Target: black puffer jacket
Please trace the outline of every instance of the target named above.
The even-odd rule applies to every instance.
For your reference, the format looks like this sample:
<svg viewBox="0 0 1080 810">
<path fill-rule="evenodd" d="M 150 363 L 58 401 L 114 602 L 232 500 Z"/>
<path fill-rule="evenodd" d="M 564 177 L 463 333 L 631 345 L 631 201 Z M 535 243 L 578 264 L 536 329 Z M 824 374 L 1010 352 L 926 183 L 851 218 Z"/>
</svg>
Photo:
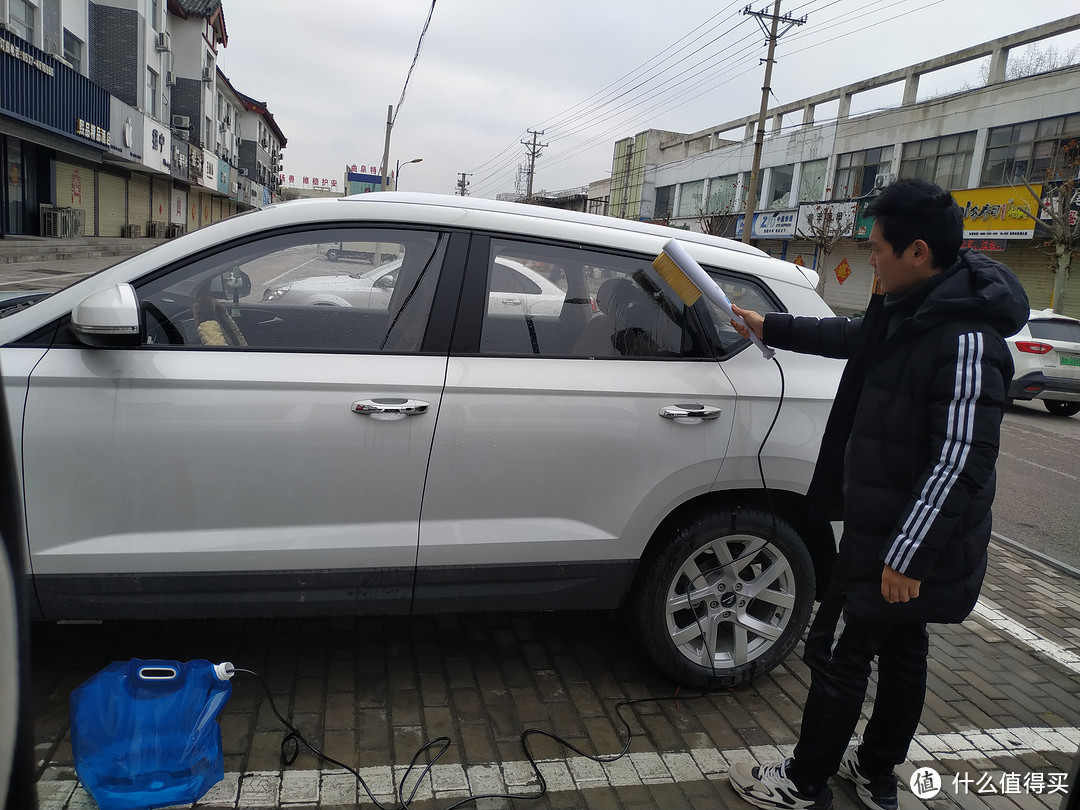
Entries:
<svg viewBox="0 0 1080 810">
<path fill-rule="evenodd" d="M 763 340 L 776 348 L 849 359 L 830 415 L 809 494 L 815 516 L 844 519 L 844 534 L 833 574 L 834 584 L 847 592 L 847 609 L 864 618 L 942 622 L 961 622 L 975 605 L 986 566 L 1001 418 L 1014 367 L 1004 338 L 1017 332 L 1027 320 L 1030 306 L 1022 286 L 1007 268 L 975 252 L 962 251 L 956 264 L 903 296 L 874 296 L 864 318 L 802 318 L 780 313 L 766 315 Z M 907 603 L 887 604 L 879 592 L 884 564 L 922 583 L 919 597 Z"/>
</svg>

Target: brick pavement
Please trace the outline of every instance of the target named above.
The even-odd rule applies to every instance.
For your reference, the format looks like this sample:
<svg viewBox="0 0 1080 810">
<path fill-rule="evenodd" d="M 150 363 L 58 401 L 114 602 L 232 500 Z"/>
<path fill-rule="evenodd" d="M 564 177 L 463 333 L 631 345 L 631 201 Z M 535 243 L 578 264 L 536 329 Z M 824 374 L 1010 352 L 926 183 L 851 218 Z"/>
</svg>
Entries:
<svg viewBox="0 0 1080 810">
<path fill-rule="evenodd" d="M 451 744 L 416 792 L 415 810 L 445 808 L 470 792 L 537 792 L 537 781 L 521 747 L 520 733 L 530 726 L 555 731 L 583 751 L 614 755 L 626 739 L 615 705 L 628 698 L 663 697 L 668 700 L 623 709 L 634 732 L 627 756 L 602 766 L 539 736 L 529 740 L 548 785 L 548 795 L 536 802 L 481 801 L 476 806 L 609 809 L 745 807 L 726 783 L 727 769 L 740 758 L 770 761 L 792 749 L 809 676 L 797 654 L 755 683 L 702 698 L 673 697 L 672 686 L 643 659 L 616 618 L 578 614 L 514 615 L 355 619 L 38 625 L 32 639 L 40 806 L 45 810 L 95 806 L 75 780 L 66 706 L 71 689 L 111 661 L 139 657 L 228 660 L 264 675 L 280 709 L 311 741 L 358 771 L 383 805 L 394 806 L 393 787 L 422 742 L 444 734 Z M 918 735 L 901 773 L 905 781 L 916 768 L 932 767 L 942 775 L 943 790 L 923 803 L 905 789 L 900 808 L 1056 808 L 1080 735 L 1080 579 L 1010 546 L 994 542 L 991 567 L 977 613 L 962 625 L 932 627 L 929 692 Z M 374 807 L 352 775 L 305 752 L 284 770 L 279 762 L 282 731 L 256 681 L 238 674 L 232 696 L 221 716 L 226 776 L 196 808 Z M 832 780 L 837 810 L 861 807 L 847 784 Z"/>
</svg>

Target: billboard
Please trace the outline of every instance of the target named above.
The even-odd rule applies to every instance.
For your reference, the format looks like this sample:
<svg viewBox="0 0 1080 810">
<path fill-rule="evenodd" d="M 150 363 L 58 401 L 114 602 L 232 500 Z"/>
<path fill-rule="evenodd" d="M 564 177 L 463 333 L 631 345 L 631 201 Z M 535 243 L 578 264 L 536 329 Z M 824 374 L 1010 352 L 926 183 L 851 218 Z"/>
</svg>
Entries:
<svg viewBox="0 0 1080 810">
<path fill-rule="evenodd" d="M 1036 215 L 1040 207 L 1041 185 L 1033 185 L 1034 196 L 1026 186 L 1007 186 L 980 188 L 951 191 L 952 195 L 964 213 L 964 239 L 1030 239 L 1034 236 L 1035 220 L 1029 213 Z"/>
</svg>

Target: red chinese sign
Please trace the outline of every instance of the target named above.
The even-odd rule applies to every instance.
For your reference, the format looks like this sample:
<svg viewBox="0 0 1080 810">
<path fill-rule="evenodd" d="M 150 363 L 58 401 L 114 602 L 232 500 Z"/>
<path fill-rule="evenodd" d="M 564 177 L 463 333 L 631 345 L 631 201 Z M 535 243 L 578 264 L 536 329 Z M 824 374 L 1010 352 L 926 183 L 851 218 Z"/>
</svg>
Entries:
<svg viewBox="0 0 1080 810">
<path fill-rule="evenodd" d="M 835 274 L 838 281 L 841 285 L 850 277 L 852 270 L 846 258 L 844 258 L 837 266 L 835 270 Z"/>
</svg>

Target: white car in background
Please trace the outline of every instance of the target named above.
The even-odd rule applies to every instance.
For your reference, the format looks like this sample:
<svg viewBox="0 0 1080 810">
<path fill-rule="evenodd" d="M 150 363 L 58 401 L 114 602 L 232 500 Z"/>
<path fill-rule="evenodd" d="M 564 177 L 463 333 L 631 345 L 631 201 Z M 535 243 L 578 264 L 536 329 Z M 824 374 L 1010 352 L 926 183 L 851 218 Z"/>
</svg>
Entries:
<svg viewBox="0 0 1080 810">
<path fill-rule="evenodd" d="M 675 236 L 732 299 L 751 309 L 828 316 L 812 273 L 738 242 L 626 220 L 464 197 L 370 193 L 347 198 L 290 202 L 221 221 L 153 248 L 41 299 L 27 298 L 0 318 L 0 358 L 26 533 L 19 544 L 32 577 L 35 616 L 50 620 L 600 609 L 627 622 L 657 665 L 679 682 L 729 686 L 769 672 L 800 640 L 837 542 L 829 524 L 808 522 L 806 494 L 842 363 L 779 351 L 784 376 L 703 297 L 687 307 L 651 265 L 667 241 Z M 327 290 L 305 279 L 328 267 L 319 244 L 373 245 L 398 259 Z M 363 289 L 371 294 L 349 306 L 317 306 L 320 294 L 347 297 Z"/>
<path fill-rule="evenodd" d="M 263 291 L 263 301 L 288 303 L 292 305 L 345 306 L 385 311 L 392 296 L 403 260 L 398 259 L 360 273 L 325 275 L 311 275 L 278 284 Z M 535 317 L 557 318 L 563 307 L 565 292 L 546 278 L 523 264 L 512 260 L 498 259 L 495 263 L 489 293 L 491 306 L 501 312 L 508 314 L 519 311 Z"/>
<path fill-rule="evenodd" d="M 1051 308 L 1040 311 L 1032 309 L 1028 323 L 1015 335 L 1007 339 L 1015 369 L 1008 397 L 1014 400 L 1040 399 L 1051 414 L 1068 417 L 1080 413 L 1080 320 L 1055 313 Z"/>
</svg>

